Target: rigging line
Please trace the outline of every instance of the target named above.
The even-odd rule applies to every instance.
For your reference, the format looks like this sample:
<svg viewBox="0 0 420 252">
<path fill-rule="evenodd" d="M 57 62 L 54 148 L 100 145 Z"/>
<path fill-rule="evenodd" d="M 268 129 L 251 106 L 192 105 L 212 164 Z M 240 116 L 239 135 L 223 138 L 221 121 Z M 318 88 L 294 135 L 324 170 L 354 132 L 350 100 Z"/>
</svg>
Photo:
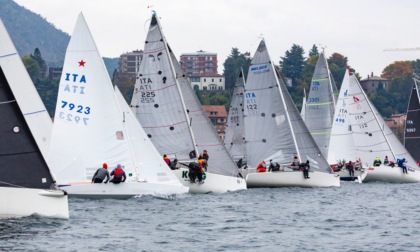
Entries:
<svg viewBox="0 0 420 252">
<path fill-rule="evenodd" d="M 17 155 L 21 155 L 34 153 L 38 153 L 38 151 L 34 150 L 36 151 L 32 151 L 24 152 L 14 153 L 0 154 L 0 156 L 4 156 Z"/>
<path fill-rule="evenodd" d="M 17 185 L 5 182 L 4 181 L 0 181 L 1 184 L 4 184 L 19 188 L 28 189 L 29 189 L 29 188 Z"/>
<path fill-rule="evenodd" d="M 38 110 L 40 111 L 36 111 L 23 114 L 24 116 L 33 114 L 42 113 L 40 112 L 44 112 L 47 110 Z"/>
<path fill-rule="evenodd" d="M 2 58 L 12 56 L 18 54 L 16 53 L 10 53 L 12 54 L 1 55 L 0 58 Z"/>
<path fill-rule="evenodd" d="M 265 90 L 268 89 L 275 88 L 279 87 L 276 85 L 274 85 L 272 86 L 260 88 L 251 89 L 247 89 L 246 92 L 251 91 Z"/>
<path fill-rule="evenodd" d="M 159 91 L 166 89 L 173 86 L 176 86 L 176 83 L 172 84 L 171 84 L 162 88 L 156 89 L 140 90 L 138 88 L 136 92 L 135 90 L 135 94 L 143 92 Z M 142 85 L 141 83 L 140 85 Z M 145 85 L 147 85 L 146 83 Z"/>
<path fill-rule="evenodd" d="M 0 102 L 0 104 L 6 104 L 16 102 L 16 100 L 9 100 L 11 101 Z"/>
</svg>

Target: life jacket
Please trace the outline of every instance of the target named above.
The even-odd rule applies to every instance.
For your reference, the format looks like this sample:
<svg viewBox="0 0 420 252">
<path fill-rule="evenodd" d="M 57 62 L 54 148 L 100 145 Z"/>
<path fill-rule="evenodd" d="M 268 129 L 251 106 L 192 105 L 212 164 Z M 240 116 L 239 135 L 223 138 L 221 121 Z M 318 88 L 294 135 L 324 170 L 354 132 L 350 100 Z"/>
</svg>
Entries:
<svg viewBox="0 0 420 252">
<path fill-rule="evenodd" d="M 123 169 L 121 168 L 116 168 L 114 172 L 114 178 L 121 178 L 122 176 Z"/>
</svg>

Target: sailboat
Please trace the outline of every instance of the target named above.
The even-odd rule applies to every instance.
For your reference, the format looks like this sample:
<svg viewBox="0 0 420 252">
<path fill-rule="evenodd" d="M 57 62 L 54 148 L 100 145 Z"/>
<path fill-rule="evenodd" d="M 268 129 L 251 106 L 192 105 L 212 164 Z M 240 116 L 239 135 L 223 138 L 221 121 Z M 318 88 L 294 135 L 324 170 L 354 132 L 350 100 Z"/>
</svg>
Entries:
<svg viewBox="0 0 420 252">
<path fill-rule="evenodd" d="M 327 157 L 332 124 L 334 115 L 334 110 L 337 99 L 337 89 L 334 83 L 329 70 L 327 61 L 323 52 L 321 52 L 318 59 L 313 76 L 306 104 L 305 115 L 304 121 L 316 143 L 320 149 L 323 156 Z"/>
<path fill-rule="evenodd" d="M 328 163 L 337 171 L 335 173 L 339 175 L 341 180 L 350 181 L 357 180 L 360 184 L 366 176 L 368 171 L 369 170 L 360 163 L 360 169 L 354 170 L 354 176 L 350 176 L 348 170 L 343 169 L 345 164 L 342 162 L 343 167 L 339 171 L 338 164 L 343 160 L 354 163 L 359 159 L 353 138 L 351 125 L 350 121 L 348 104 L 349 102 L 348 98 L 349 86 L 350 81 L 355 81 L 355 77 L 350 79 L 350 71 L 346 69 L 340 90 L 335 110 L 331 132 L 327 158 Z"/>
<path fill-rule="evenodd" d="M 83 15 L 79 14 L 66 54 L 62 76 L 60 82 L 49 157 L 57 179 L 70 195 L 89 198 L 128 198 L 139 195 L 168 195 L 186 193 L 189 189 L 181 185 L 150 141 L 130 110 L 127 103 L 113 87 L 104 63 L 99 53 Z M 94 184 L 90 182 L 95 172 L 104 161 L 112 168 L 121 163 L 127 176 L 127 181 L 121 184 L 103 183 Z"/>
<path fill-rule="evenodd" d="M 416 161 L 420 162 L 420 128 L 418 127 L 420 124 L 420 96 L 418 88 L 419 86 L 416 79 L 414 79 L 414 85 L 413 85 L 409 102 L 407 111 L 407 115 L 405 127 L 405 136 L 404 140 L 405 148 L 409 151 Z"/>
<path fill-rule="evenodd" d="M 226 148 L 229 152 L 236 162 L 242 159 L 242 164 L 246 163 L 245 131 L 244 126 L 244 119 L 243 115 L 244 111 L 244 94 L 245 80 L 242 68 L 240 71 L 234 87 L 229 110 L 226 127 L 224 143 Z"/>
<path fill-rule="evenodd" d="M 249 167 L 255 167 L 262 161 L 272 160 L 284 166 L 284 171 L 276 172 L 248 173 L 246 179 L 248 187 L 281 187 L 285 186 L 318 187 L 340 186 L 340 180 L 338 176 L 331 173 L 331 169 L 311 136 L 282 80 L 278 76 L 275 68 L 269 56 L 264 39 L 259 45 L 250 65 L 245 90 L 245 126 L 247 161 Z M 309 161 L 311 166 L 310 179 L 305 179 L 301 171 L 294 171 L 288 168 L 295 155 L 302 162 Z"/>
<path fill-rule="evenodd" d="M 192 183 L 188 177 L 188 169 L 183 168 L 173 171 L 179 180 L 194 193 L 206 193 L 210 192 L 219 193 L 246 189 L 246 182 L 238 176 L 239 171 L 232 158 L 228 153 L 202 108 L 187 78 L 184 74 L 162 32 L 160 23 L 155 13 L 153 13 L 144 48 L 144 57 L 141 63 L 137 80 L 135 86 L 131 106 L 141 124 L 161 155 L 166 155 L 178 159 L 182 165 L 196 160 L 198 153 L 207 150 L 210 155 L 208 162 L 208 169 L 205 175 L 204 184 Z"/>
<path fill-rule="evenodd" d="M 1 174 L 0 181 L 0 218 L 17 217 L 23 217 L 35 214 L 40 216 L 69 219 L 67 194 L 62 190 L 58 189 L 45 159 L 50 137 L 50 131 L 52 123 L 47 111 L 38 94 L 21 60 L 9 35 L 2 21 L 0 20 L 0 130 L 0 170 Z"/>
<path fill-rule="evenodd" d="M 369 170 L 363 182 L 378 181 L 398 183 L 420 182 L 420 172 L 416 162 L 389 128 L 377 110 L 369 100 L 366 94 L 363 90 L 355 76 L 350 76 L 349 93 L 349 112 L 351 125 L 353 133 L 353 137 L 357 153 L 365 165 L 369 166 Z M 404 174 L 401 168 L 389 166 L 384 164 L 374 167 L 373 162 L 376 157 L 383 158 L 388 155 L 389 160 L 396 162 L 398 158 L 405 158 L 407 161 L 408 174 Z"/>
</svg>

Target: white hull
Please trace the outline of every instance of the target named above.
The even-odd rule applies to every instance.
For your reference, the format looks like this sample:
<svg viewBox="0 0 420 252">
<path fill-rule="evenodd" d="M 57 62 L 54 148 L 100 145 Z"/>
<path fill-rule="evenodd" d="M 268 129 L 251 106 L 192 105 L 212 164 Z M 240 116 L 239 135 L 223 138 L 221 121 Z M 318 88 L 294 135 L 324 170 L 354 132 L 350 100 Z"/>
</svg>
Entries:
<svg viewBox="0 0 420 252">
<path fill-rule="evenodd" d="M 188 169 L 183 168 L 173 171 L 181 183 L 185 186 L 189 187 L 189 193 L 223 193 L 247 189 L 246 183 L 244 179 L 242 178 L 227 176 L 211 173 L 206 172 L 206 177 L 203 184 L 191 183 L 188 176 Z"/>
<path fill-rule="evenodd" d="M 35 214 L 40 216 L 52 218 L 60 218 L 67 219 L 69 218 L 68 199 L 64 192 L 60 190 L 31 189 L 27 188 L 20 188 L 0 187 L 0 218 L 25 217 Z"/>
<path fill-rule="evenodd" d="M 420 182 L 420 171 L 408 168 L 408 174 L 404 174 L 402 171 L 402 168 L 396 166 L 392 168 L 393 167 L 387 166 L 382 165 L 378 167 L 369 167 L 369 171 L 364 181 L 365 182 L 379 181 L 383 182 L 396 183 L 413 183 Z"/>
<path fill-rule="evenodd" d="M 334 187 L 340 187 L 340 179 L 338 175 L 315 171 L 309 172 L 309 179 L 304 179 L 303 172 L 299 171 L 283 171 L 279 172 L 274 172 L 252 173 L 248 173 L 246 176 L 246 181 L 248 188 L 265 187 Z"/>
<path fill-rule="evenodd" d="M 136 196 L 147 195 L 158 196 L 162 196 L 179 194 L 188 193 L 188 188 L 179 184 L 140 182 L 132 182 L 126 182 L 117 184 L 109 183 L 106 184 L 102 183 L 98 183 L 94 184 L 89 182 L 77 184 L 67 185 L 59 185 L 63 190 L 67 191 L 68 195 L 76 197 L 98 199 L 106 198 L 123 199 L 127 199 Z"/>
<path fill-rule="evenodd" d="M 366 169 L 359 170 L 355 170 L 354 172 L 354 176 L 351 177 L 349 174 L 348 170 L 345 169 L 334 173 L 335 174 L 340 176 L 340 180 L 345 181 L 356 181 L 360 183 L 362 183 L 366 177 L 369 171 L 370 170 L 366 168 Z"/>
</svg>

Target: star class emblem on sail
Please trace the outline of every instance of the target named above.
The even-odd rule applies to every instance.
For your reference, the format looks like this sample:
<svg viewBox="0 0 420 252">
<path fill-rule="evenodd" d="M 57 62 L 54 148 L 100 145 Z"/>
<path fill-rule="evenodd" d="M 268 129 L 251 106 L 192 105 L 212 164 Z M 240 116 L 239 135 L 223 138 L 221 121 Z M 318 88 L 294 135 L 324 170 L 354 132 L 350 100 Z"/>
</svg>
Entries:
<svg viewBox="0 0 420 252">
<path fill-rule="evenodd" d="M 78 62 L 80 68 L 81 66 L 84 67 L 85 67 L 85 63 L 86 63 L 82 58 L 82 60 Z"/>
</svg>

